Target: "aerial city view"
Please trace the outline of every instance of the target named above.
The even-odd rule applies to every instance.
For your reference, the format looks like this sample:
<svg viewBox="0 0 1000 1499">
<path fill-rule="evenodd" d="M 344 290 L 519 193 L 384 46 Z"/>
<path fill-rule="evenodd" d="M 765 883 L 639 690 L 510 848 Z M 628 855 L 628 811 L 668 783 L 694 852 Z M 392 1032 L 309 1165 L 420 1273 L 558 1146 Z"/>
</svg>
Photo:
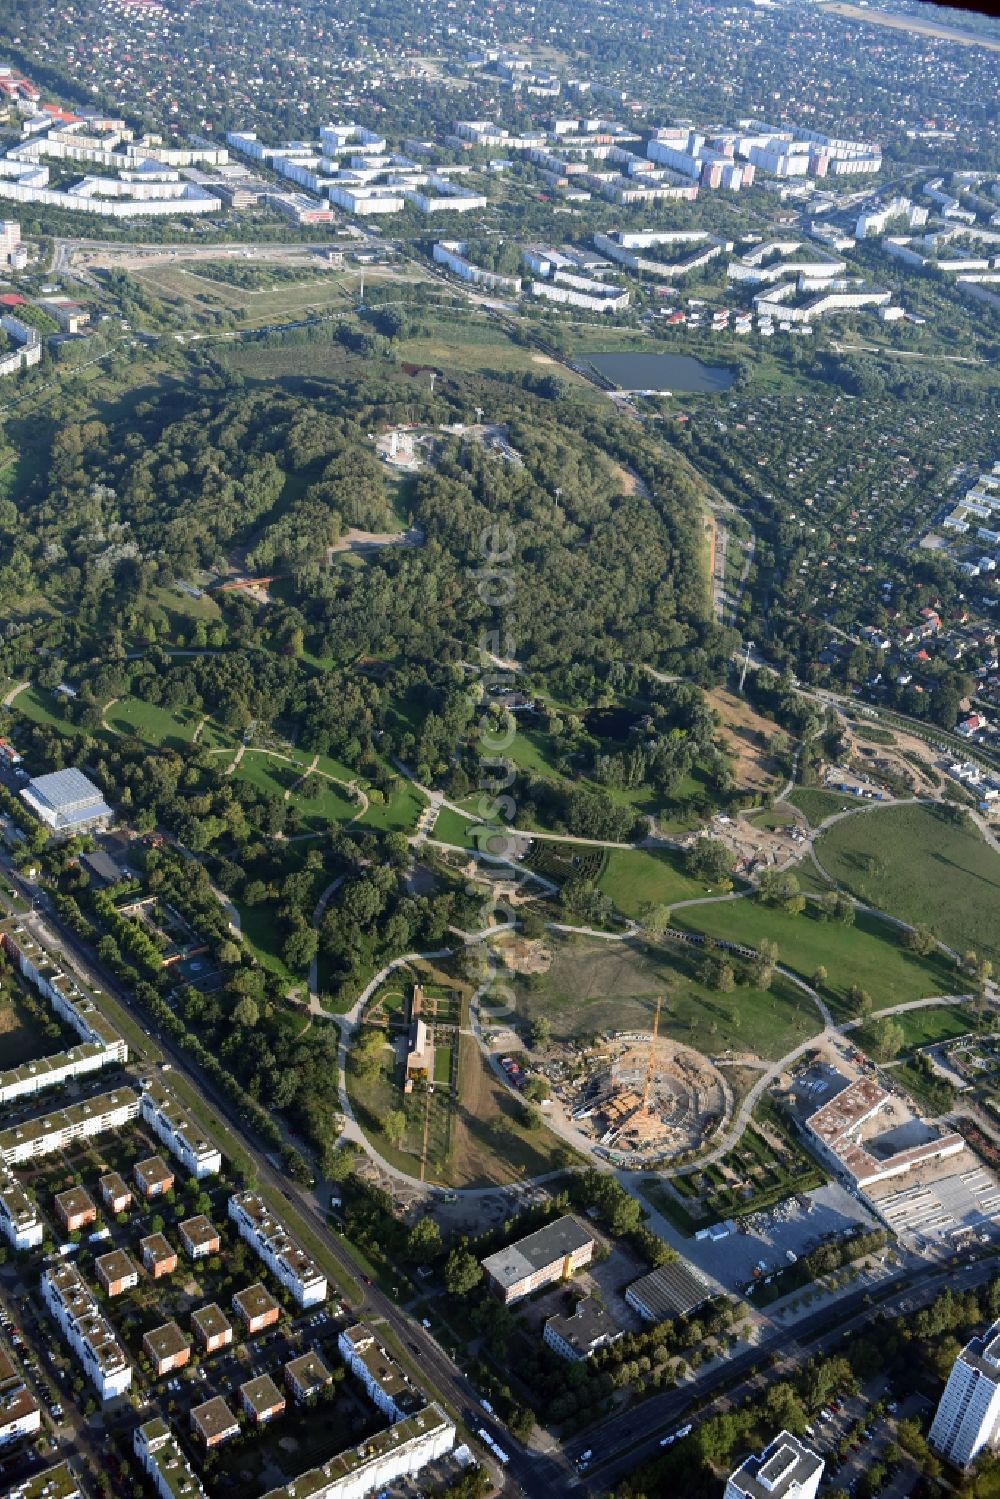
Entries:
<svg viewBox="0 0 1000 1499">
<path fill-rule="evenodd" d="M 8 0 L 0 5 L 0 1499 L 1000 1499 L 1000 19 L 913 0 L 438 0 Z"/>
</svg>

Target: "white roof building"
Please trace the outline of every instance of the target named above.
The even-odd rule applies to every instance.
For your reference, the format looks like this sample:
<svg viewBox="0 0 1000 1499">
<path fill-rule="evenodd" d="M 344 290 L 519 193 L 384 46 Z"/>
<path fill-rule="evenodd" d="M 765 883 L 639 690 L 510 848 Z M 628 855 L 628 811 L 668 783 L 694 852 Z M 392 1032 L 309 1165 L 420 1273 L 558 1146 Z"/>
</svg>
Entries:
<svg viewBox="0 0 1000 1499">
<path fill-rule="evenodd" d="M 35 778 L 22 788 L 20 795 L 34 814 L 57 835 L 67 837 L 110 823 L 114 815 L 99 789 L 80 770 L 69 768 Z"/>
<path fill-rule="evenodd" d="M 815 1499 L 824 1468 L 823 1460 L 788 1431 L 782 1430 L 760 1455 L 752 1455 L 728 1478 L 724 1499 Z"/>
</svg>

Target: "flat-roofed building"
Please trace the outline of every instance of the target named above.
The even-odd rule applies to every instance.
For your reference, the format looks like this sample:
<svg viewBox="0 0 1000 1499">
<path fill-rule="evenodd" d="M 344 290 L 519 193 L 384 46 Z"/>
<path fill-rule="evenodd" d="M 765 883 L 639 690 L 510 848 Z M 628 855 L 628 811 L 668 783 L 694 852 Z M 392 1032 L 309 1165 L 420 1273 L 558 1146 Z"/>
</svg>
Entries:
<svg viewBox="0 0 1000 1499">
<path fill-rule="evenodd" d="M 131 1189 L 117 1171 L 103 1175 L 99 1180 L 99 1188 L 103 1204 L 107 1210 L 115 1216 L 128 1210 L 135 1199 Z"/>
<path fill-rule="evenodd" d="M 148 1332 L 143 1337 L 143 1350 L 149 1360 L 157 1376 L 161 1376 L 187 1364 L 190 1358 L 191 1350 L 183 1332 L 176 1321 L 170 1321 Z"/>
<path fill-rule="evenodd" d="M 172 1273 L 177 1267 L 178 1259 L 177 1252 L 162 1233 L 156 1233 L 140 1239 L 140 1248 L 144 1267 L 151 1275 L 154 1280 Z"/>
<path fill-rule="evenodd" d="M 192 1261 L 219 1253 L 221 1246 L 221 1236 L 219 1231 L 206 1215 L 197 1215 L 182 1222 L 178 1227 L 183 1247 Z"/>
<path fill-rule="evenodd" d="M 569 1279 L 573 1272 L 590 1262 L 595 1245 L 594 1237 L 573 1215 L 564 1215 L 508 1247 L 484 1259 L 482 1265 L 488 1285 L 504 1304 L 510 1304 L 549 1284 Z"/>
<path fill-rule="evenodd" d="M 233 1337 L 232 1325 L 217 1303 L 211 1303 L 191 1313 L 191 1326 L 198 1341 L 206 1353 L 212 1353 L 224 1347 L 231 1345 Z"/>
<path fill-rule="evenodd" d="M 268 1493 L 264 1499 L 355 1499 L 379 1491 L 403 1478 L 410 1478 L 451 1451 L 455 1441 L 455 1427 L 437 1405 L 429 1404 L 415 1414 L 349 1448 L 316 1468 L 297 1476 L 287 1484 Z"/>
<path fill-rule="evenodd" d="M 600 1348 L 607 1346 L 621 1338 L 624 1333 L 606 1309 L 591 1297 L 585 1297 L 578 1302 L 573 1312 L 568 1315 L 557 1314 L 546 1320 L 543 1334 L 544 1342 L 561 1357 L 569 1361 L 584 1361 Z"/>
<path fill-rule="evenodd" d="M 54 1201 L 55 1210 L 61 1224 L 67 1232 L 72 1232 L 96 1221 L 97 1213 L 96 1205 L 88 1193 L 84 1188 L 77 1186 L 56 1194 Z"/>
<path fill-rule="evenodd" d="M 261 1260 L 290 1292 L 299 1306 L 308 1307 L 324 1301 L 327 1294 L 327 1281 L 314 1260 L 288 1233 L 282 1224 L 272 1216 L 263 1200 L 257 1193 L 245 1191 L 232 1195 L 228 1205 L 229 1217 L 236 1225 L 241 1235 L 255 1250 Z"/>
<path fill-rule="evenodd" d="M 372 1329 L 363 1324 L 357 1324 L 339 1334 L 338 1347 L 346 1365 L 361 1382 L 376 1407 L 392 1421 L 397 1422 L 412 1414 L 424 1404 L 424 1396 L 412 1386 L 406 1374 L 378 1341 Z"/>
<path fill-rule="evenodd" d="M 18 1165 L 63 1149 L 75 1139 L 88 1138 L 123 1127 L 138 1116 L 139 1099 L 134 1090 L 126 1087 L 105 1093 L 0 1131 L 0 1158 L 6 1165 Z"/>
<path fill-rule="evenodd" d="M 199 1180 L 221 1171 L 222 1162 L 221 1153 L 196 1122 L 156 1078 L 144 1085 L 141 1101 L 142 1117 L 190 1175 Z"/>
<path fill-rule="evenodd" d="M 928 1439 L 932 1448 L 958 1467 L 967 1467 L 985 1447 L 995 1445 L 1000 1434 L 1000 1320 L 983 1334 L 970 1340 L 956 1358 L 932 1423 Z"/>
<path fill-rule="evenodd" d="M 332 1375 L 316 1352 L 311 1351 L 288 1362 L 284 1368 L 284 1380 L 296 1403 L 301 1404 L 317 1396 L 332 1383 Z"/>
<path fill-rule="evenodd" d="M 86 1493 L 73 1463 L 68 1460 L 47 1468 L 28 1479 L 22 1481 L 8 1491 L 6 1499 L 86 1499 Z M 309 1498 L 316 1499 L 316 1495 Z"/>
<path fill-rule="evenodd" d="M 784 1429 L 765 1449 L 761 1455 L 750 1455 L 728 1479 L 724 1499 L 815 1499 L 824 1468 L 824 1460 Z"/>
<path fill-rule="evenodd" d="M 132 1369 L 111 1327 L 100 1313 L 93 1295 L 74 1266 L 63 1264 L 45 1269 L 41 1278 L 42 1297 L 102 1399 L 106 1401 L 124 1393 L 131 1383 Z"/>
<path fill-rule="evenodd" d="M 0 1348 L 0 1447 L 4 1447 L 16 1439 L 39 1431 L 41 1423 L 40 1407 L 26 1384 L 23 1372 L 5 1351 Z"/>
<path fill-rule="evenodd" d="M 710 1287 L 689 1265 L 678 1259 L 642 1276 L 628 1287 L 625 1293 L 625 1301 L 647 1321 L 656 1322 L 688 1315 L 711 1297 Z"/>
<path fill-rule="evenodd" d="M 278 1303 L 262 1284 L 258 1282 L 235 1294 L 232 1300 L 233 1309 L 240 1318 L 248 1335 L 252 1335 L 277 1322 L 280 1314 L 280 1308 Z"/>
<path fill-rule="evenodd" d="M 191 1409 L 190 1414 L 190 1422 L 192 1431 L 206 1448 L 212 1448 L 229 1440 L 239 1433 L 239 1422 L 223 1398 L 218 1396 Z"/>
<path fill-rule="evenodd" d="M 138 1282 L 138 1268 L 125 1250 L 117 1249 L 98 1257 L 95 1262 L 95 1267 L 99 1282 L 109 1298 L 113 1298 L 136 1286 Z"/>
<path fill-rule="evenodd" d="M 283 1414 L 286 1408 L 286 1398 L 269 1374 L 265 1373 L 243 1384 L 240 1388 L 240 1397 L 243 1408 L 254 1424 L 261 1425 Z"/>
<path fill-rule="evenodd" d="M 77 769 L 69 768 L 31 779 L 19 794 L 34 815 L 57 837 L 68 837 L 109 826 L 114 815 L 99 788 Z"/>
<path fill-rule="evenodd" d="M 36 1207 L 21 1185 L 5 1166 L 0 1163 L 0 1231 L 16 1251 L 34 1248 L 43 1243 L 44 1229 Z"/>
<path fill-rule="evenodd" d="M 134 1452 L 154 1487 L 160 1499 L 205 1499 L 205 1490 L 191 1468 L 176 1439 L 165 1421 L 160 1416 L 135 1429 L 133 1440 Z"/>
<path fill-rule="evenodd" d="M 160 1156 L 154 1156 L 137 1163 L 133 1168 L 134 1176 L 141 1193 L 146 1200 L 152 1200 L 164 1195 L 173 1189 L 175 1178 L 173 1171 L 169 1168 Z"/>
</svg>

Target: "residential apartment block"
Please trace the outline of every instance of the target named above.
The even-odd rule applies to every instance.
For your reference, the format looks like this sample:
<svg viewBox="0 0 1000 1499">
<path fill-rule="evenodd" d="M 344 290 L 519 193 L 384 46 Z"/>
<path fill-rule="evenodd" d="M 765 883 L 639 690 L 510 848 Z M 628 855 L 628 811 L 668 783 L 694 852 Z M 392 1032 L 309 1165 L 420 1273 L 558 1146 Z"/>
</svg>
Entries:
<svg viewBox="0 0 1000 1499">
<path fill-rule="evenodd" d="M 783 1430 L 765 1449 L 762 1454 L 749 1456 L 727 1481 L 724 1499 L 815 1499 L 824 1469 L 824 1461 L 797 1438 Z"/>
<path fill-rule="evenodd" d="M 255 1425 L 262 1425 L 283 1414 L 286 1408 L 286 1398 L 269 1374 L 265 1373 L 243 1384 L 240 1388 L 240 1396 L 243 1409 Z"/>
<path fill-rule="evenodd" d="M 6 1165 L 17 1165 L 63 1149 L 74 1140 L 91 1137 L 122 1128 L 139 1115 L 139 1095 L 127 1086 L 66 1107 L 39 1118 L 0 1131 L 0 1158 Z"/>
<path fill-rule="evenodd" d="M 192 1430 L 206 1448 L 211 1448 L 221 1444 L 239 1434 L 239 1422 L 222 1397 L 215 1397 L 190 1410 L 190 1422 Z"/>
<path fill-rule="evenodd" d="M 252 1335 L 277 1322 L 280 1314 L 280 1306 L 262 1284 L 258 1282 L 240 1292 L 234 1294 L 232 1301 L 233 1308 L 240 1318 L 248 1335 Z"/>
<path fill-rule="evenodd" d="M 87 1499 L 87 1494 L 83 1487 L 74 1463 L 68 1460 L 52 1466 L 19 1483 L 9 1491 L 5 1499 Z"/>
<path fill-rule="evenodd" d="M 963 1468 L 972 1463 L 983 1448 L 994 1444 L 1000 1430 L 1000 1321 L 996 1321 L 983 1335 L 971 1339 L 956 1359 L 939 1403 L 929 1434 L 930 1445 L 950 1462 Z"/>
<path fill-rule="evenodd" d="M 211 1303 L 191 1313 L 191 1326 L 198 1341 L 206 1353 L 212 1353 L 223 1347 L 231 1345 L 233 1337 L 232 1326 L 220 1307 L 215 1303 Z"/>
<path fill-rule="evenodd" d="M 205 1499 L 205 1490 L 191 1468 L 170 1428 L 162 1418 L 157 1417 L 134 1430 L 133 1449 L 160 1499 Z"/>
<path fill-rule="evenodd" d="M 97 1207 L 85 1189 L 81 1187 L 74 1187 L 55 1195 L 54 1202 L 56 1213 L 61 1225 L 66 1232 L 72 1232 L 96 1221 Z"/>
<path fill-rule="evenodd" d="M 177 1252 L 162 1233 L 158 1233 L 144 1237 L 140 1241 L 140 1249 L 144 1268 L 148 1271 L 154 1280 L 172 1273 L 176 1270 L 178 1261 Z"/>
<path fill-rule="evenodd" d="M 142 1195 L 149 1202 L 165 1195 L 172 1190 L 175 1182 L 175 1175 L 160 1156 L 153 1156 L 135 1164 L 133 1168 L 134 1177 Z"/>
<path fill-rule="evenodd" d="M 424 1396 L 413 1387 L 405 1373 L 378 1341 L 373 1331 L 365 1325 L 357 1324 L 340 1333 L 338 1339 L 338 1347 L 346 1365 L 364 1386 L 369 1397 L 380 1411 L 395 1423 L 412 1414 L 424 1404 Z"/>
<path fill-rule="evenodd" d="M 218 1253 L 221 1247 L 221 1236 L 219 1231 L 206 1215 L 197 1215 L 182 1222 L 179 1226 L 179 1232 L 183 1247 L 193 1261 Z"/>
<path fill-rule="evenodd" d="M 327 1281 L 314 1260 L 291 1238 L 281 1223 L 272 1217 L 261 1197 L 253 1191 L 235 1193 L 229 1200 L 228 1215 L 236 1225 L 242 1238 L 248 1242 L 262 1261 L 291 1293 L 298 1305 L 304 1308 L 323 1302 L 327 1294 Z"/>
<path fill-rule="evenodd" d="M 102 1201 L 107 1211 L 116 1216 L 130 1208 L 134 1200 L 133 1193 L 119 1173 L 111 1172 L 101 1177 L 98 1183 Z"/>
<path fill-rule="evenodd" d="M 16 917 L 0 921 L 0 944 L 14 967 L 49 1003 L 57 1015 L 78 1034 L 79 1044 L 46 1057 L 36 1058 L 0 1072 L 0 1104 L 35 1095 L 45 1089 L 97 1070 L 112 1063 L 124 1063 L 128 1056 L 126 1042 L 98 1008 L 93 998 L 82 990 L 76 980 L 33 938 Z"/>
<path fill-rule="evenodd" d="M 139 1276 L 138 1268 L 125 1250 L 117 1249 L 98 1257 L 95 1262 L 95 1269 L 99 1281 L 108 1298 L 114 1298 L 137 1285 Z"/>
<path fill-rule="evenodd" d="M 30 1435 L 40 1430 L 41 1422 L 40 1407 L 25 1382 L 24 1374 L 4 1350 L 0 1350 L 0 1448 L 23 1436 Z"/>
<path fill-rule="evenodd" d="M 200 1180 L 221 1171 L 222 1162 L 221 1153 L 215 1145 L 205 1137 L 204 1132 L 157 1079 L 145 1084 L 141 1097 L 141 1113 L 143 1119 L 167 1148 L 181 1163 L 189 1174 Z"/>
<path fill-rule="evenodd" d="M 143 1340 L 143 1350 L 158 1377 L 182 1367 L 190 1361 L 191 1349 L 179 1325 L 173 1320 L 145 1333 Z"/>
<path fill-rule="evenodd" d="M 300 1404 L 314 1398 L 332 1383 L 332 1376 L 317 1353 L 311 1351 L 286 1363 L 284 1370 L 284 1379 L 296 1403 Z"/>
<path fill-rule="evenodd" d="M 512 1304 L 542 1287 L 570 1277 L 575 1271 L 591 1261 L 595 1245 L 594 1238 L 578 1219 L 570 1215 L 564 1215 L 512 1245 L 481 1261 L 488 1285 L 504 1304 Z"/>
<path fill-rule="evenodd" d="M 358 1499 L 381 1490 L 403 1478 L 414 1477 L 425 1467 L 450 1452 L 455 1444 L 455 1427 L 437 1405 L 429 1404 L 417 1413 L 337 1455 L 319 1467 L 300 1474 L 287 1485 L 270 1491 L 263 1499 Z"/>
<path fill-rule="evenodd" d="M 21 1185 L 5 1166 L 0 1165 L 0 1230 L 14 1249 L 31 1249 L 42 1243 L 44 1236 L 44 1229 L 35 1206 Z"/>
<path fill-rule="evenodd" d="M 42 1298 L 104 1402 L 124 1393 L 131 1384 L 133 1370 L 111 1327 L 102 1316 L 92 1293 L 73 1265 L 61 1265 L 46 1269 L 41 1276 Z"/>
</svg>

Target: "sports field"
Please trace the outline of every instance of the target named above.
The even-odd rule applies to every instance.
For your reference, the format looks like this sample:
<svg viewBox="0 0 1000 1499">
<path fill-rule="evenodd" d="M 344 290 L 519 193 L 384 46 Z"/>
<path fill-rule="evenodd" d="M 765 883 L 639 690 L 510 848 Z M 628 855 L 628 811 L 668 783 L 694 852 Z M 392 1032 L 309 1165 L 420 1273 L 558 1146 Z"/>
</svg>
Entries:
<svg viewBox="0 0 1000 1499">
<path fill-rule="evenodd" d="M 912 923 L 928 925 L 936 935 L 960 953 L 971 948 L 1000 967 L 1000 927 L 997 920 L 1000 897 L 1000 855 L 988 845 L 973 825 L 953 822 L 947 808 L 909 805 L 874 810 L 840 821 L 823 834 L 815 850 L 825 870 L 860 899 Z"/>
</svg>

